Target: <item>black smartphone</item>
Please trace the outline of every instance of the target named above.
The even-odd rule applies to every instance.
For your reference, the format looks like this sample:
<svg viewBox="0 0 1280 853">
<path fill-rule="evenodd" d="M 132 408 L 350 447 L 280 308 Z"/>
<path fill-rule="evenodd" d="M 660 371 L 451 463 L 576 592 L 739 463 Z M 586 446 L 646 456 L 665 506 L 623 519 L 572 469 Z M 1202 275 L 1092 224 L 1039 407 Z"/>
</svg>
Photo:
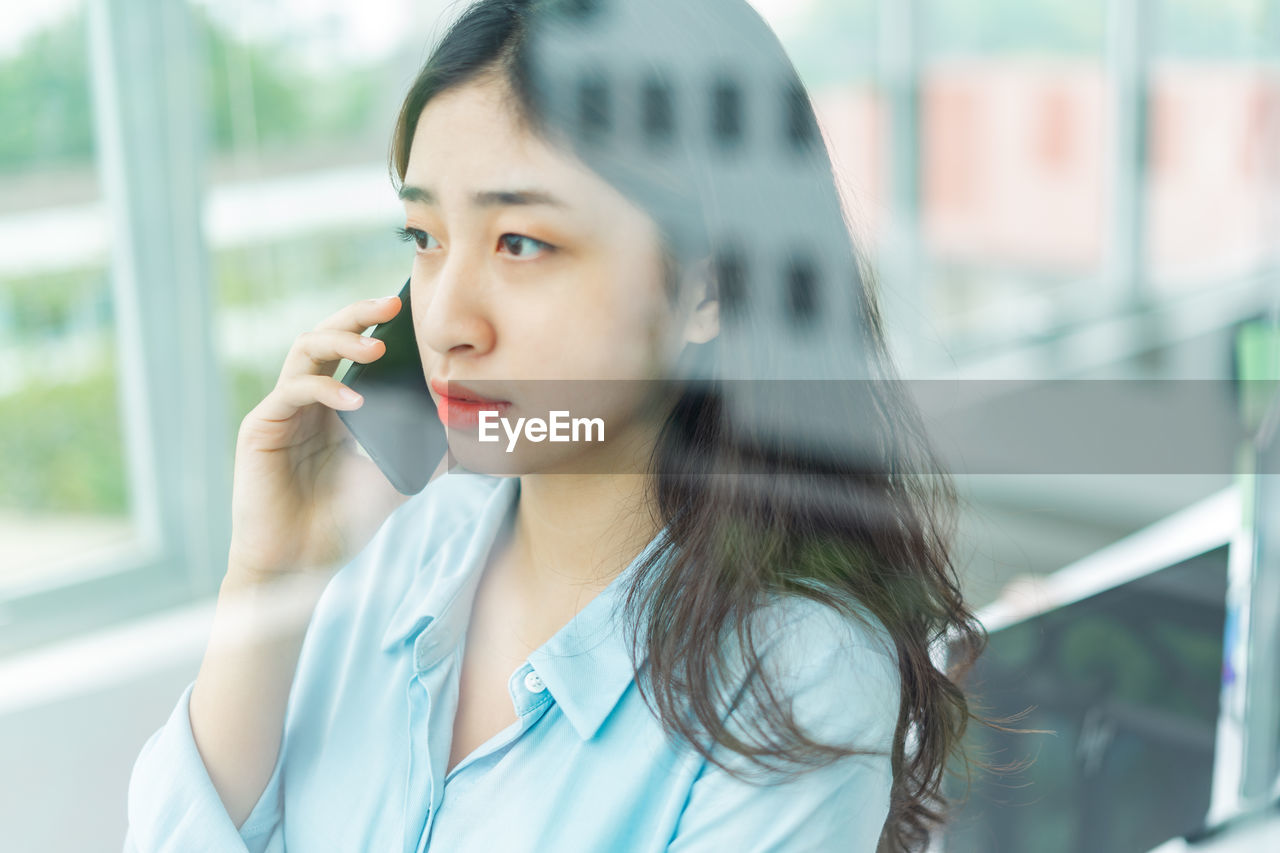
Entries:
<svg viewBox="0 0 1280 853">
<path fill-rule="evenodd" d="M 367 364 L 353 362 L 341 381 L 364 397 L 364 402 L 360 409 L 337 412 L 355 439 L 398 491 L 406 495 L 418 494 L 425 487 L 447 451 L 447 437 L 430 394 L 422 367 L 413 324 L 410 300 L 410 284 L 407 280 L 399 295 L 402 305 L 397 315 L 388 322 L 375 326 L 370 336 L 382 340 L 387 348 L 379 359 Z"/>
</svg>

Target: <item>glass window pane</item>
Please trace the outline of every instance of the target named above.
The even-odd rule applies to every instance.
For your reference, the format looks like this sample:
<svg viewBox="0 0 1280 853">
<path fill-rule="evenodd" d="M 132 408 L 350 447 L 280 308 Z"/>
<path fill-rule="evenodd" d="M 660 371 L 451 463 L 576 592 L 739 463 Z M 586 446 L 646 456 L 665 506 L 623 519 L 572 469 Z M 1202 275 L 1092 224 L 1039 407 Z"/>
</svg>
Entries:
<svg viewBox="0 0 1280 853">
<path fill-rule="evenodd" d="M 883 226 L 883 211 L 887 189 L 887 163 L 884 156 L 883 135 L 886 131 L 882 100 L 876 85 L 877 27 L 875 0 L 815 0 L 806 4 L 757 3 L 779 35 L 811 95 L 850 217 L 863 242 L 862 247 L 870 260 L 873 246 L 869 245 Z M 772 16 L 767 13 L 772 5 L 777 7 Z"/>
<path fill-rule="evenodd" d="M 67 580 L 135 540 L 119 402 L 107 234 L 94 156 L 93 115 L 88 77 L 84 4 L 76 1 L 9 13 L 4 42 L 0 42 L 0 342 L 5 368 L 0 379 L 0 598 Z"/>
<path fill-rule="evenodd" d="M 1104 41 L 1105 5 L 1099 0 L 930 0 L 921 3 L 920 38 L 923 45 L 920 116 L 921 223 L 929 313 L 954 356 L 1050 329 L 1085 309 L 1089 281 L 1096 290 L 1106 248 L 1104 216 L 1108 136 Z"/>
<path fill-rule="evenodd" d="M 1280 90 L 1274 72 L 1262 60 L 1274 60 L 1278 5 L 1270 0 L 1160 0 L 1154 4 L 1148 159 L 1146 256 L 1153 293 L 1172 294 L 1211 287 L 1217 282 L 1259 272 L 1271 264 L 1278 224 L 1273 198 L 1280 168 Z"/>
<path fill-rule="evenodd" d="M 230 393 L 231 439 L 243 416 L 272 388 L 293 339 L 350 301 L 398 293 L 411 268 L 413 252 L 394 235 L 404 216 L 388 175 L 387 152 L 399 105 L 446 4 L 382 0 L 370 5 L 201 2 L 191 4 L 208 52 L 210 184 L 205 219 L 217 316 L 219 354 Z"/>
</svg>

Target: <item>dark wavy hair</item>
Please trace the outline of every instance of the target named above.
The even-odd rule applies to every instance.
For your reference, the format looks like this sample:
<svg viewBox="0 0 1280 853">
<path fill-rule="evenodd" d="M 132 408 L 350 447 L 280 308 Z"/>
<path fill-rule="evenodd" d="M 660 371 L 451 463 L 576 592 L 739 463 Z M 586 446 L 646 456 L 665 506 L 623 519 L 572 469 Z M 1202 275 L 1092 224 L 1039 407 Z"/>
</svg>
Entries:
<svg viewBox="0 0 1280 853">
<path fill-rule="evenodd" d="M 648 659 L 636 682 L 668 731 L 726 770 L 713 749 L 722 746 L 762 766 L 811 766 L 866 751 L 812 740 L 773 692 L 761 669 L 756 638 L 743 634 L 755 609 L 778 594 L 807 596 L 858 620 L 868 610 L 893 637 L 901 681 L 900 712 L 891 748 L 892 790 L 880 851 L 921 850 L 948 810 L 941 786 L 948 759 L 964 756 L 960 741 L 971 718 L 1004 729 L 979 715 L 960 685 L 987 642 L 986 633 L 964 601 L 950 555 L 957 494 L 930 450 L 921 421 L 889 358 L 872 286 L 860 263 L 809 97 L 774 33 L 744 0 L 481 0 L 463 11 L 436 46 L 403 101 L 391 148 L 392 177 L 403 184 L 416 125 L 424 106 L 437 94 L 495 72 L 509 85 L 516 115 L 544 137 L 568 149 L 655 218 L 673 270 L 704 269 L 720 303 L 721 332 L 710 344 L 688 347 L 678 399 L 662 426 L 652 461 L 654 503 L 669 533 L 668 545 L 641 564 L 624 598 L 635 645 Z M 742 643 L 759 709 L 752 737 L 730 732 L 720 698 L 731 692 L 725 637 L 735 630 Z M 817 434 L 800 435 L 793 414 L 824 411 Z M 846 392 L 803 399 L 809 378 Z"/>
</svg>

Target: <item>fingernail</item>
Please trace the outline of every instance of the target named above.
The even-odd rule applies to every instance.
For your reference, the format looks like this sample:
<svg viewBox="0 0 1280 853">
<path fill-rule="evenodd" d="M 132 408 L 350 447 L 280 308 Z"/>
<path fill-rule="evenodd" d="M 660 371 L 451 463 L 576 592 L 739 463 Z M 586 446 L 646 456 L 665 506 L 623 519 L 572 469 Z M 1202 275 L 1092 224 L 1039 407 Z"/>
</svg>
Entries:
<svg viewBox="0 0 1280 853">
<path fill-rule="evenodd" d="M 338 393 L 344 402 L 352 404 L 360 402 L 362 398 L 359 394 L 349 389 L 344 388 Z"/>
</svg>

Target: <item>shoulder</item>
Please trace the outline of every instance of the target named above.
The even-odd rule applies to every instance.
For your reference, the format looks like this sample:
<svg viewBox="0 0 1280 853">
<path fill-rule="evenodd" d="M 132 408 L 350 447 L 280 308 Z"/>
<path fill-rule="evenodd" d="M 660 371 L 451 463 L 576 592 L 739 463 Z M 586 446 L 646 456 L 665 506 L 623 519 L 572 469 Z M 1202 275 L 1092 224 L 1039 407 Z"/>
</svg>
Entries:
<svg viewBox="0 0 1280 853">
<path fill-rule="evenodd" d="M 885 627 L 860 605 L 850 608 L 868 622 L 813 598 L 781 593 L 753 611 L 745 627 L 756 638 L 755 649 L 767 689 L 741 689 L 724 725 L 731 740 L 763 756 L 756 761 L 724 740 L 713 745 L 712 760 L 701 763 L 681 813 L 669 851 L 784 850 L 875 850 L 890 810 L 894 778 L 892 751 L 900 700 L 896 662 Z M 779 732 L 779 710 L 812 741 L 846 752 L 838 757 L 780 755 L 775 751 L 792 740 Z"/>
<path fill-rule="evenodd" d="M 861 603 L 849 604 L 849 612 L 813 598 L 791 594 L 777 596 L 753 614 L 752 625 L 763 676 L 776 697 L 795 715 L 796 720 L 812 737 L 829 743 L 888 749 L 895 731 L 900 708 L 901 682 L 894 639 L 884 624 Z"/>
<path fill-rule="evenodd" d="M 847 602 L 844 609 L 811 597 L 797 594 L 775 594 L 752 615 L 757 633 L 770 635 L 770 646 L 778 653 L 818 654 L 859 648 L 878 654 L 896 662 L 896 652 L 892 636 L 882 621 L 860 602 Z"/>
<path fill-rule="evenodd" d="M 715 760 L 702 763 L 680 816 L 670 851 L 753 850 L 874 850 L 890 810 L 893 781 L 892 750 L 900 700 L 896 665 L 884 626 L 865 612 L 869 625 L 815 599 L 791 594 L 777 596 L 753 612 L 750 627 L 757 637 L 756 649 L 769 691 L 744 690 L 725 723 L 731 738 L 766 754 L 763 766 L 721 742 L 712 749 Z M 779 709 L 812 741 L 848 752 L 815 765 L 768 753 L 781 744 L 775 726 Z"/>
</svg>

